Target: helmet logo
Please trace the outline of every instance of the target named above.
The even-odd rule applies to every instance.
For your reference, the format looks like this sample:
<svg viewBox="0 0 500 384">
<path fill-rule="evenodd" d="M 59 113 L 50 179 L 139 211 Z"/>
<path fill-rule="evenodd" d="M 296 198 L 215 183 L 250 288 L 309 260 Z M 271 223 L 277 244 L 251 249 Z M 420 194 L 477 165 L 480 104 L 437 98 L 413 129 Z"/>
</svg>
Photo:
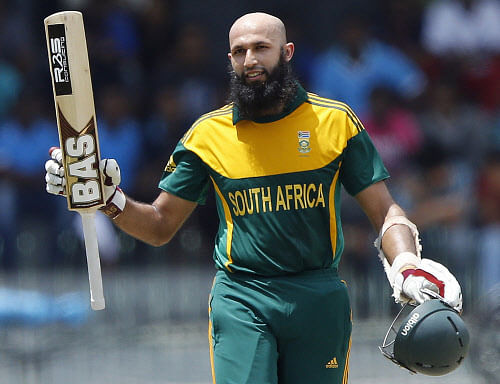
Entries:
<svg viewBox="0 0 500 384">
<path fill-rule="evenodd" d="M 403 328 L 401 332 L 401 333 L 403 336 L 407 336 L 409 331 L 413 328 L 416 323 L 417 323 L 420 316 L 419 313 L 414 313 L 407 322 Z"/>
</svg>

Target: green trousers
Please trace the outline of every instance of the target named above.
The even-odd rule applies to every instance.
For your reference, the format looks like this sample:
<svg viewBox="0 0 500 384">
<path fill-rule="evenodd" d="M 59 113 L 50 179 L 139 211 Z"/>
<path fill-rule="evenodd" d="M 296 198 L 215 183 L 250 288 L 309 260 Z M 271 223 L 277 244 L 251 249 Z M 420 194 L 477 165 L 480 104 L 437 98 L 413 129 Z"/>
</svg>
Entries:
<svg viewBox="0 0 500 384">
<path fill-rule="evenodd" d="M 275 277 L 266 277 L 217 271 L 209 302 L 210 327 L 209 334 L 213 382 L 219 384 L 347 384 L 348 364 L 352 323 L 350 305 L 346 286 L 334 269 L 306 271 L 299 274 Z"/>
</svg>

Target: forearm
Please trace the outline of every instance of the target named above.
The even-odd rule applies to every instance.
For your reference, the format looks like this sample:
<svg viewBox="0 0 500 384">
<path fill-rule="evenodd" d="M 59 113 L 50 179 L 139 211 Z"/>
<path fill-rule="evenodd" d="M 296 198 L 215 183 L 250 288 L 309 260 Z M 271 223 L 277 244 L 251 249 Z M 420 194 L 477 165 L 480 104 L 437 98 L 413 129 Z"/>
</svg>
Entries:
<svg viewBox="0 0 500 384">
<path fill-rule="evenodd" d="M 376 242 L 376 245 L 380 252 L 380 257 L 387 260 L 388 264 L 392 264 L 395 258 L 402 253 L 409 252 L 418 255 L 419 253 L 416 247 L 416 237 L 409 226 L 413 226 L 416 232 L 416 227 L 406 219 L 405 213 L 401 207 L 395 203 L 386 187 L 384 182 L 379 182 L 372 185 L 359 193 L 356 198 L 379 235 Z"/>
<path fill-rule="evenodd" d="M 157 246 L 161 245 L 169 241 L 171 236 L 162 235 L 166 230 L 164 220 L 159 213 L 155 205 L 138 202 L 128 197 L 127 198 L 125 208 L 122 213 L 113 220 L 114 224 L 122 230 L 133 237 L 152 245 Z"/>
<path fill-rule="evenodd" d="M 112 220 L 120 229 L 132 236 L 153 246 L 160 246 L 171 240 L 171 239 L 196 207 L 196 203 L 186 201 L 164 192 L 163 191 L 152 204 L 138 202 L 127 196 L 126 204 L 122 213 Z"/>
</svg>

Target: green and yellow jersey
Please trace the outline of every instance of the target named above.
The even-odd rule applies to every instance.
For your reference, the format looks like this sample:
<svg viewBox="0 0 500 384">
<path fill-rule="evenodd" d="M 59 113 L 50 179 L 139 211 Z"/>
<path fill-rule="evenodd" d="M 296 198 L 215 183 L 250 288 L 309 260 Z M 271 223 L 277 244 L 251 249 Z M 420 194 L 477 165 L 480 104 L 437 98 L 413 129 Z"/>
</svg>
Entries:
<svg viewBox="0 0 500 384">
<path fill-rule="evenodd" d="M 200 203 L 205 201 L 209 183 L 213 184 L 220 223 L 215 242 L 214 257 L 217 268 L 232 272 L 237 271 L 269 276 L 296 273 L 307 270 L 337 267 L 343 250 L 343 238 L 340 217 L 340 193 L 342 184 L 349 194 L 354 195 L 370 185 L 388 177 L 388 173 L 361 122 L 346 104 L 317 96 L 299 87 L 295 100 L 282 114 L 252 121 L 241 119 L 236 106 L 228 105 L 200 117 L 181 139 L 169 160 L 159 184 L 160 188 L 181 198 Z"/>
</svg>

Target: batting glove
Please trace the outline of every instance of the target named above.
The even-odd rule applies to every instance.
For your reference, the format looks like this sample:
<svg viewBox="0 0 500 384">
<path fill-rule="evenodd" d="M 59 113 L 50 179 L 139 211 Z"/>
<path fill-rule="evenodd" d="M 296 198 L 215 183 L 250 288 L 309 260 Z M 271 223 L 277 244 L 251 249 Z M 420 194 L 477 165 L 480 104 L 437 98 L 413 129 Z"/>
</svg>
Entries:
<svg viewBox="0 0 500 384">
<path fill-rule="evenodd" d="M 422 259 L 414 268 L 404 269 L 395 274 L 393 284 L 393 296 L 398 303 L 404 303 L 409 302 L 415 304 L 420 304 L 427 300 L 439 297 L 460 313 L 462 310 L 462 297 L 460 285 L 456 279 L 445 266 L 430 259 Z"/>
<path fill-rule="evenodd" d="M 115 159 L 101 159 L 99 166 L 103 179 L 104 188 L 103 192 L 106 205 L 100 209 L 103 213 L 112 218 L 117 217 L 124 209 L 126 202 L 126 198 L 124 193 L 118 186 L 121 180 L 120 169 Z M 66 196 L 66 180 L 62 163 L 62 152 L 60 148 L 52 147 L 49 151 L 51 158 L 45 163 L 46 175 L 46 191 L 52 194 Z"/>
<path fill-rule="evenodd" d="M 46 191 L 52 194 L 66 196 L 66 180 L 64 174 L 64 168 L 62 165 L 62 153 L 61 149 L 56 147 L 51 147 L 48 154 L 52 157 L 45 163 L 46 177 L 45 175 L 46 187 Z"/>
</svg>

